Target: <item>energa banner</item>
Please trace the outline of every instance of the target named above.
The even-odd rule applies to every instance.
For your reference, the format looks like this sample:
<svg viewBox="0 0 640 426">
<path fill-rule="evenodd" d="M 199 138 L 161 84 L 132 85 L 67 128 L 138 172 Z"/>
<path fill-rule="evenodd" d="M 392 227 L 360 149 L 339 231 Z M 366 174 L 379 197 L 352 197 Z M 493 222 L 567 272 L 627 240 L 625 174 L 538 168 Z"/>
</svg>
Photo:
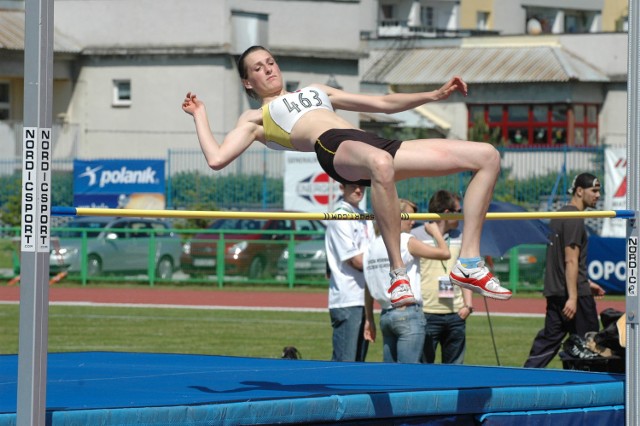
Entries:
<svg viewBox="0 0 640 426">
<path fill-rule="evenodd" d="M 307 212 L 332 212 L 342 196 L 340 184 L 331 178 L 320 166 L 314 153 L 310 153 L 287 151 L 285 155 L 284 200 L 284 210 Z M 364 210 L 366 210 L 366 196 L 360 206 Z"/>
</svg>

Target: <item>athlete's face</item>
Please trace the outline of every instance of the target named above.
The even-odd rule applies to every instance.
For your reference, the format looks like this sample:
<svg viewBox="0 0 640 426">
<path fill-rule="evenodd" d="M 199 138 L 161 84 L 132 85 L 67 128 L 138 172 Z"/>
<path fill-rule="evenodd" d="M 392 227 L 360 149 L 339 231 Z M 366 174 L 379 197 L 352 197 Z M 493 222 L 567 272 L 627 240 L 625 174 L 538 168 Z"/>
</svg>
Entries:
<svg viewBox="0 0 640 426">
<path fill-rule="evenodd" d="M 258 50 L 249 54 L 245 59 L 246 73 L 247 77 L 243 82 L 245 88 L 253 90 L 260 98 L 279 94 L 282 90 L 283 86 L 281 74 L 280 70 L 275 60 L 268 51 L 262 50 Z"/>
</svg>

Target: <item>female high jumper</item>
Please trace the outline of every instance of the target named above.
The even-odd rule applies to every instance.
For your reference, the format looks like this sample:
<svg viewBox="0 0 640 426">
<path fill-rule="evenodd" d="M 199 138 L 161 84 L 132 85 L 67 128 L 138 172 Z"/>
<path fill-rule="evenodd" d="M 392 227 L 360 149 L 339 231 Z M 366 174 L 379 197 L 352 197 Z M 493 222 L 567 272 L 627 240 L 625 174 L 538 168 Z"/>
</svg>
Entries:
<svg viewBox="0 0 640 426">
<path fill-rule="evenodd" d="M 505 300 L 511 298 L 511 291 L 501 286 L 499 280 L 490 273 L 480 255 L 480 240 L 482 228 L 500 168 L 499 152 L 488 143 L 444 139 L 388 140 L 358 129 L 335 112 L 339 109 L 350 111 L 380 113 L 394 113 L 411 109 L 426 103 L 445 99 L 457 91 L 467 96 L 467 84 L 459 77 L 454 77 L 440 88 L 432 92 L 377 95 L 355 94 L 320 84 L 313 84 L 291 93 L 286 91 L 280 69 L 272 54 L 263 46 L 252 46 L 239 57 L 238 68 L 243 86 L 249 95 L 261 101 L 262 108 L 246 110 L 239 118 L 235 127 L 218 143 L 211 131 L 204 103 L 191 92 L 187 93 L 181 108 L 193 117 L 199 142 L 209 167 L 215 170 L 222 169 L 243 153 L 256 140 L 271 148 L 316 153 L 320 165 L 335 180 L 342 183 L 355 183 L 370 186 L 373 213 L 389 255 L 391 283 L 389 289 L 393 306 L 399 307 L 415 303 L 400 253 L 400 210 L 395 182 L 407 178 L 440 176 L 471 170 L 473 175 L 464 196 L 464 230 L 460 256 L 449 277 L 453 283 L 488 297 Z"/>
</svg>

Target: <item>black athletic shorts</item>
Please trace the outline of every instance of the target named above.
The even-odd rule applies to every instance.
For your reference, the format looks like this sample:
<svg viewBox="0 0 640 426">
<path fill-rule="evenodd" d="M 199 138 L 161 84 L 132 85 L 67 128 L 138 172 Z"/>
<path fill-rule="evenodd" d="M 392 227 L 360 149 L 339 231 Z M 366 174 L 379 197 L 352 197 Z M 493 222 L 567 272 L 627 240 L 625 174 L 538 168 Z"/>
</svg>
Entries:
<svg viewBox="0 0 640 426">
<path fill-rule="evenodd" d="M 391 140 L 379 137 L 376 135 L 357 129 L 330 129 L 318 137 L 314 147 L 319 163 L 325 172 L 335 180 L 343 184 L 354 184 L 366 186 L 371 186 L 371 180 L 347 181 L 338 174 L 335 169 L 333 163 L 334 156 L 337 149 L 341 142 L 348 140 L 358 141 L 383 150 L 389 153 L 394 157 L 402 142 L 399 140 Z"/>
</svg>

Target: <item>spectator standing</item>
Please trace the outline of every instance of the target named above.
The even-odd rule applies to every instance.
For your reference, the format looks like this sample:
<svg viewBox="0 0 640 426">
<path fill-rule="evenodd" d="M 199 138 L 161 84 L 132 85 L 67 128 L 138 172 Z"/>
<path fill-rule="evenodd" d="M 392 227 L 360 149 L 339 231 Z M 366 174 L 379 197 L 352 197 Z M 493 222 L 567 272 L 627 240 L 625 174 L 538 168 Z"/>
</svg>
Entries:
<svg viewBox="0 0 640 426">
<path fill-rule="evenodd" d="M 595 297 L 602 297 L 605 291 L 596 284 L 588 280 L 586 259 L 588 236 L 583 217 L 568 219 L 551 219 L 550 226 L 552 233 L 547 249 L 544 292 L 547 302 L 544 328 L 539 331 L 533 342 L 529 356 L 524 365 L 526 367 L 545 368 L 561 348 L 562 341 L 567 334 L 577 334 L 583 337 L 588 332 L 597 332 L 599 328 Z M 559 211 L 573 212 L 595 207 L 600 196 L 601 185 L 596 176 L 588 173 L 582 173 L 575 178 L 569 192 L 573 196 L 568 204 Z"/>
<path fill-rule="evenodd" d="M 370 241 L 374 236 L 374 229 L 371 221 L 363 220 L 334 220 L 329 222 L 326 232 L 325 241 L 328 265 L 330 273 L 328 303 L 333 335 L 332 339 L 333 345 L 332 361 L 365 361 L 368 345 L 364 338 L 365 318 L 364 306 L 365 302 L 365 282 L 363 272 L 363 255 Z M 351 213 L 366 214 L 359 206 L 365 195 L 365 188 L 362 184 L 340 184 L 343 194 L 343 198 L 335 211 L 337 213 Z"/>
<path fill-rule="evenodd" d="M 389 257 L 383 240 L 380 235 L 372 242 L 364 256 L 364 273 L 368 289 L 371 295 L 366 304 L 367 326 L 365 330 L 365 338 L 370 341 L 374 341 L 376 336 L 372 298 L 381 305 L 380 327 L 383 337 L 383 362 L 416 363 L 421 361 L 425 332 L 425 319 L 422 313 L 419 267 L 419 258 L 427 258 L 445 260 L 450 258 L 449 249 L 436 223 L 425 223 L 423 232 L 432 236 L 437 245 L 426 245 L 410 233 L 414 220 L 403 220 L 401 224 L 401 257 L 406 266 L 413 293 L 416 297 L 415 302 L 397 307 L 392 305 L 388 284 Z M 400 212 L 409 214 L 417 212 L 417 206 L 411 201 L 400 199 Z"/>
<path fill-rule="evenodd" d="M 459 255 L 461 244 L 461 236 L 458 230 L 459 220 L 443 220 L 434 222 L 439 231 L 444 237 L 452 257 L 447 260 L 430 259 L 424 258 L 420 260 L 421 287 L 423 302 L 423 311 L 426 322 L 426 331 L 424 347 L 424 362 L 434 364 L 438 347 L 441 347 L 441 363 L 446 364 L 463 364 L 466 345 L 466 319 L 473 311 L 472 291 L 451 284 L 449 275 Z M 457 195 L 445 190 L 439 190 L 430 198 L 429 207 L 429 213 L 461 213 L 460 199 Z M 421 228 L 415 228 L 412 232 L 418 239 L 432 245 L 437 245 L 438 241 L 432 238 Z"/>
</svg>

